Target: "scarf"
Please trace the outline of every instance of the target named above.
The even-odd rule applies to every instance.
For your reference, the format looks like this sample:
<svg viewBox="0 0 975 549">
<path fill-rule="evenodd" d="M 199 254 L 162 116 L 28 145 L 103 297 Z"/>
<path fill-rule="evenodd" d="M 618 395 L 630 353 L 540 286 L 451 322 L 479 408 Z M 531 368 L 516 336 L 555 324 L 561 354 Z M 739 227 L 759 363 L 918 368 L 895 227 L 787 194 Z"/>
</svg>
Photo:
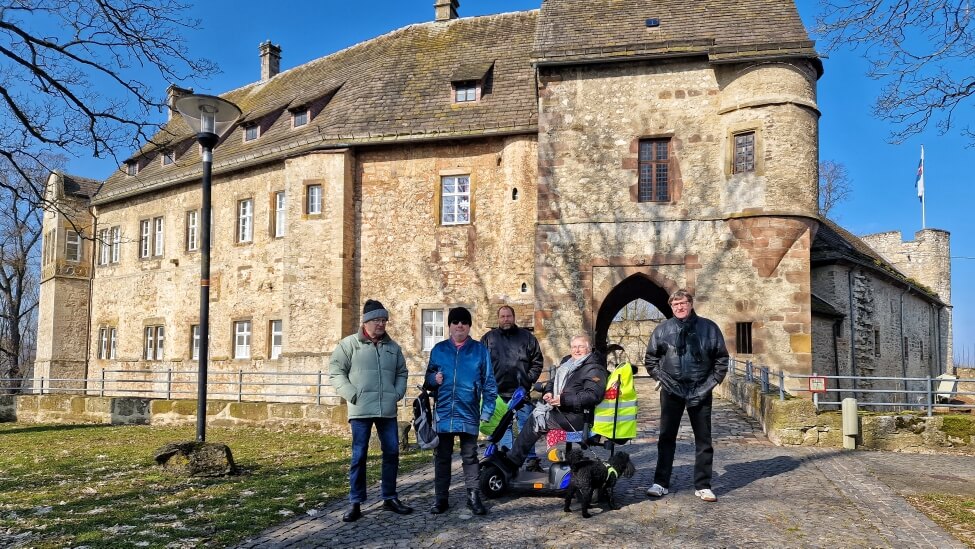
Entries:
<svg viewBox="0 0 975 549">
<path fill-rule="evenodd" d="M 559 396 L 562 391 L 563 390 L 568 376 L 581 366 L 584 361 L 589 357 L 591 353 L 577 359 L 570 358 L 557 369 L 555 375 L 555 379 L 553 385 L 553 396 Z"/>
<path fill-rule="evenodd" d="M 702 348 L 699 337 L 696 332 L 697 316 L 693 311 L 685 320 L 678 319 L 679 329 L 676 345 L 678 356 L 684 356 L 688 351 L 696 361 L 702 361 L 703 357 Z"/>
</svg>

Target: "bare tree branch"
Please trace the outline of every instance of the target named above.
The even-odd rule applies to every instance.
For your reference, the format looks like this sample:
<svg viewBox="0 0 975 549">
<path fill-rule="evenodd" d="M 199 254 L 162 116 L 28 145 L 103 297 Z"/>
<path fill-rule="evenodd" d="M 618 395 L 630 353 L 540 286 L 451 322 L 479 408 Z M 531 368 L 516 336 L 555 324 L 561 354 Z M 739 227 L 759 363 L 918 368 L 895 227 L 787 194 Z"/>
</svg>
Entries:
<svg viewBox="0 0 975 549">
<path fill-rule="evenodd" d="M 819 162 L 819 214 L 824 217 L 831 217 L 831 213 L 835 206 L 848 199 L 852 193 L 852 187 L 845 164 L 827 160 Z"/>
<path fill-rule="evenodd" d="M 32 179 L 24 165 L 34 165 L 56 154 L 66 153 L 123 160 L 158 133 L 160 124 L 151 122 L 165 106 L 164 90 L 152 88 L 148 81 L 179 83 L 217 72 L 212 62 L 191 57 L 181 36 L 184 31 L 198 27 L 198 21 L 184 19 L 189 6 L 181 0 L 0 0 L 0 160 L 5 160 L 7 175 L 0 183 L 0 189 L 9 190 L 13 197 L 47 209 L 57 206 L 44 201 L 43 180 Z"/>
<path fill-rule="evenodd" d="M 885 83 L 874 107 L 874 114 L 895 124 L 890 136 L 892 142 L 899 143 L 911 136 L 919 133 L 933 123 L 942 134 L 957 129 L 975 142 L 975 134 L 970 127 L 956 128 L 956 110 L 975 101 L 975 11 L 968 0 L 821 0 L 822 11 L 817 20 L 816 32 L 827 40 L 827 52 L 846 47 L 861 52 L 870 63 L 869 76 Z"/>
</svg>

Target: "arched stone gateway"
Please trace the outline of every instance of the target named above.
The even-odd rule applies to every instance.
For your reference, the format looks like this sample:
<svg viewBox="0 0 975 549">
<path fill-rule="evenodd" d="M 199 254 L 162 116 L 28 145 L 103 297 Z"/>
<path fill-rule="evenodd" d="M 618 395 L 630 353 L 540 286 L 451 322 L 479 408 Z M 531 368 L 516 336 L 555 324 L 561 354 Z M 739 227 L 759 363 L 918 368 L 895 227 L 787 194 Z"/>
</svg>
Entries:
<svg viewBox="0 0 975 549">
<path fill-rule="evenodd" d="M 615 286 L 605 297 L 599 307 L 596 319 L 594 332 L 596 348 L 604 351 L 609 343 L 608 334 L 612 321 L 621 310 L 629 303 L 637 299 L 641 299 L 653 305 L 669 319 L 673 314 L 667 302 L 670 292 L 654 282 L 647 276 L 641 273 L 637 273 L 628 277 Z M 631 357 L 639 356 L 631 353 Z"/>
</svg>

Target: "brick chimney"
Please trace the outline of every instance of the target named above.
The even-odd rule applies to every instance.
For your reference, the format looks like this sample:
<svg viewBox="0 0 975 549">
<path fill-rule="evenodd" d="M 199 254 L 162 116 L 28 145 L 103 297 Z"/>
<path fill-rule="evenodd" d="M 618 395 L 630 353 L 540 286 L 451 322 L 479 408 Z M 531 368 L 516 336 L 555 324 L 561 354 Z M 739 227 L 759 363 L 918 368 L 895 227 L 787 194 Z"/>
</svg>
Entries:
<svg viewBox="0 0 975 549">
<path fill-rule="evenodd" d="M 278 74 L 280 70 L 281 46 L 272 44 L 269 40 L 260 44 L 259 48 L 261 63 L 261 81 L 266 81 Z"/>
<path fill-rule="evenodd" d="M 435 21 L 445 21 L 458 18 L 457 8 L 459 7 L 459 0 L 436 0 L 435 7 Z"/>
<path fill-rule="evenodd" d="M 186 95 L 192 94 L 194 90 L 180 87 L 175 84 L 171 84 L 167 89 L 167 107 L 168 105 L 167 121 L 171 120 L 176 113 L 175 102 L 180 98 Z"/>
</svg>

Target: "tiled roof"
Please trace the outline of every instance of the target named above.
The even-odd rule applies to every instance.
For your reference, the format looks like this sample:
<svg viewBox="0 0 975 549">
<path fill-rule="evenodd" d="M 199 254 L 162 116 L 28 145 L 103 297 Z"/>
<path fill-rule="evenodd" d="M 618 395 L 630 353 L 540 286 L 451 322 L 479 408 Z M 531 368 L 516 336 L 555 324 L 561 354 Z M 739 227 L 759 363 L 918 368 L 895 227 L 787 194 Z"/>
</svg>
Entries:
<svg viewBox="0 0 975 549">
<path fill-rule="evenodd" d="M 840 261 L 858 264 L 869 268 L 888 277 L 905 284 L 909 284 L 938 303 L 942 303 L 936 294 L 912 280 L 893 266 L 861 239 L 851 233 L 830 220 L 820 217 L 820 225 L 813 243 L 810 255 L 812 265 L 834 263 Z"/>
<path fill-rule="evenodd" d="M 811 294 L 811 314 L 829 317 L 844 317 L 845 315 L 839 311 L 828 302 L 814 294 Z"/>
<path fill-rule="evenodd" d="M 270 79 L 219 95 L 240 106 L 247 122 L 261 125 L 261 137 L 245 144 L 237 128 L 214 151 L 214 174 L 287 157 L 313 148 L 386 142 L 537 132 L 537 103 L 530 54 L 538 10 L 411 25 L 281 73 Z M 177 115 L 144 151 L 139 174 L 127 177 L 121 170 L 112 175 L 93 202 L 103 203 L 142 192 L 200 178 L 199 149 L 186 143 L 192 139 L 189 129 Z M 488 70 L 486 92 L 477 103 L 453 104 L 450 84 L 455 75 Z M 307 126 L 292 130 L 288 107 L 309 106 L 313 117 Z M 156 149 L 178 142 L 176 165 L 162 166 Z"/>
<path fill-rule="evenodd" d="M 792 0 L 729 0 L 707 1 L 665 0 L 545 0 L 542 5 L 533 48 L 533 57 L 540 63 L 561 63 L 573 61 L 602 61 L 639 56 L 669 56 L 685 54 L 710 55 L 713 61 L 725 61 L 752 58 L 788 56 L 818 58 Z M 659 26 L 651 28 L 647 24 L 647 19 L 658 19 Z"/>
<path fill-rule="evenodd" d="M 81 197 L 86 198 L 90 198 L 96 194 L 102 184 L 101 181 L 63 173 L 61 175 L 63 182 L 63 191 L 65 195 Z"/>
</svg>

